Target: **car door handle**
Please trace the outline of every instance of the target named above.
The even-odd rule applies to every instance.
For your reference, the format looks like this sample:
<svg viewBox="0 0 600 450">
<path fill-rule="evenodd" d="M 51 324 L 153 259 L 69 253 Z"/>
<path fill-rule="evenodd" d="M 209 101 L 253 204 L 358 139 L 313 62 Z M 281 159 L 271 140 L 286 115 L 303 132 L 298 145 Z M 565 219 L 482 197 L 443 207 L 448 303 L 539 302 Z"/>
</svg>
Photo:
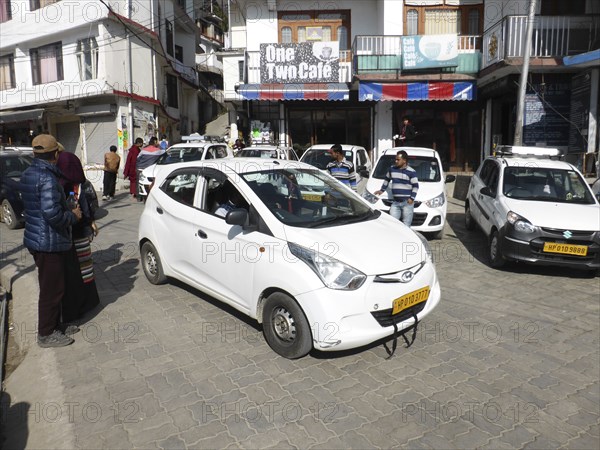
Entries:
<svg viewBox="0 0 600 450">
<path fill-rule="evenodd" d="M 163 214 L 163 212 L 164 212 L 162 208 L 158 207 L 157 206 L 156 210 L 159 214 Z"/>
<path fill-rule="evenodd" d="M 202 230 L 198 230 L 196 235 L 201 238 L 203 239 L 207 239 L 208 235 L 203 231 Z"/>
</svg>

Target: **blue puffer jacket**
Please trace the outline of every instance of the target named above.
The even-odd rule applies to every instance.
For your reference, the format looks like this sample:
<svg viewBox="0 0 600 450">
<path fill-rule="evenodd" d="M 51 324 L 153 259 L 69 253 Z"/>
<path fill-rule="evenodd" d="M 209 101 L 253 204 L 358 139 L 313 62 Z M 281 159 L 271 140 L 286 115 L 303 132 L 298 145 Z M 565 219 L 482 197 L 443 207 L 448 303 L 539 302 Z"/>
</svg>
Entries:
<svg viewBox="0 0 600 450">
<path fill-rule="evenodd" d="M 40 252 L 57 252 L 69 250 L 72 245 L 71 226 L 77 222 L 77 218 L 68 208 L 64 192 L 58 181 L 60 171 L 56 166 L 44 160 L 34 158 L 33 162 L 29 168 L 22 174 L 20 188 L 23 198 L 25 217 L 24 246 L 30 250 Z"/>
</svg>

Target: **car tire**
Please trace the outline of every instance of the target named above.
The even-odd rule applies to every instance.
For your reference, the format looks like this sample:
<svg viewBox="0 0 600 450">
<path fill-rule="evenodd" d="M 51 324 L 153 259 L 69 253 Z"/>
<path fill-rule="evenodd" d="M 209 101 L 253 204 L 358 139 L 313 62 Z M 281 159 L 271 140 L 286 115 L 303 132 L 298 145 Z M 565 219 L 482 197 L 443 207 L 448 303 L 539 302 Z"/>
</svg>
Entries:
<svg viewBox="0 0 600 450">
<path fill-rule="evenodd" d="M 500 247 L 500 238 L 499 234 L 497 230 L 493 230 L 489 242 L 489 262 L 491 267 L 495 268 L 499 268 L 503 266 L 506 261 L 502 255 Z"/>
<path fill-rule="evenodd" d="M 2 201 L 1 207 L 2 209 L 1 214 L 2 220 L 9 229 L 15 229 L 19 228 L 20 224 L 9 201 L 6 199 Z"/>
<path fill-rule="evenodd" d="M 465 228 L 470 231 L 471 231 L 475 229 L 475 223 L 473 218 L 471 214 L 470 207 L 469 203 L 466 203 L 465 206 L 464 221 L 465 219 Z"/>
<path fill-rule="evenodd" d="M 144 273 L 146 276 L 149 282 L 155 285 L 163 284 L 166 282 L 167 278 L 164 273 L 159 255 L 153 244 L 149 240 L 141 246 L 141 261 Z"/>
<path fill-rule="evenodd" d="M 270 295 L 265 302 L 262 315 L 263 321 L 263 332 L 265 339 L 269 345 L 275 352 L 284 357 L 290 359 L 295 359 L 300 358 L 308 354 L 312 348 L 312 333 L 308 322 L 302 310 L 295 300 L 290 297 L 286 294 L 277 292 Z"/>
</svg>

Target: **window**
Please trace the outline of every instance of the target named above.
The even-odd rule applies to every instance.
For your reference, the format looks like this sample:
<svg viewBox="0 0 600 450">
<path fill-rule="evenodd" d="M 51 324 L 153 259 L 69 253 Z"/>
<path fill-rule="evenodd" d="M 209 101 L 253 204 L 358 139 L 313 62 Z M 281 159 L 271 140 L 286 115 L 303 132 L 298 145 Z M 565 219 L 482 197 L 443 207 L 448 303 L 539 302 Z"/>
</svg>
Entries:
<svg viewBox="0 0 600 450">
<path fill-rule="evenodd" d="M 171 56 L 173 56 L 174 37 L 173 34 L 173 27 L 172 23 L 168 20 L 165 20 L 166 37 L 166 49 L 167 53 Z"/>
<path fill-rule="evenodd" d="M 42 8 L 46 6 L 57 2 L 61 0 L 30 0 L 30 10 L 33 11 Z"/>
<path fill-rule="evenodd" d="M 0 23 L 2 23 L 12 19 L 11 6 L 10 0 L 0 0 Z"/>
<path fill-rule="evenodd" d="M 79 71 L 81 80 L 87 80 L 96 79 L 98 76 L 98 47 L 95 37 L 78 40 L 77 49 L 77 58 L 79 67 Z"/>
<path fill-rule="evenodd" d="M 245 69 L 244 71 L 245 64 L 244 60 L 240 60 L 239 62 L 238 60 L 238 79 L 241 83 L 242 82 L 244 81 L 244 77 Z"/>
<path fill-rule="evenodd" d="M 178 45 L 175 45 L 175 59 L 182 63 L 183 63 L 183 47 Z"/>
<path fill-rule="evenodd" d="M 167 100 L 167 104 L 169 107 L 178 108 L 178 81 L 176 77 L 167 73 L 166 78 Z"/>
<path fill-rule="evenodd" d="M 181 203 L 188 206 L 193 206 L 197 182 L 198 180 L 198 169 L 182 169 L 171 174 L 160 187 L 168 196 Z"/>
<path fill-rule="evenodd" d="M 407 20 L 406 18 L 407 23 L 405 33 L 405 35 L 418 35 L 418 18 L 419 14 L 417 10 L 413 9 L 407 11 Z"/>
<path fill-rule="evenodd" d="M 12 55 L 8 55 L 0 57 L 0 90 L 5 90 L 13 88 L 16 86 L 15 80 L 14 67 L 14 56 Z"/>
<path fill-rule="evenodd" d="M 328 41 L 334 40 L 339 41 L 340 49 L 348 49 L 348 42 L 350 34 L 350 19 L 351 15 L 349 10 L 343 10 L 339 11 L 330 11 L 326 13 L 315 11 L 281 12 L 278 15 L 279 33 L 279 43 L 296 43 L 305 42 Z"/>
<path fill-rule="evenodd" d="M 432 6 L 410 6 L 406 5 L 404 21 L 404 35 L 453 34 L 474 36 L 483 35 L 483 4 L 467 5 L 461 5 L 455 6 L 455 2 L 444 1 L 443 4 Z"/>
<path fill-rule="evenodd" d="M 29 50 L 30 54 L 32 71 L 32 76 L 33 84 L 36 85 L 58 81 L 63 79 L 62 43 L 60 42 Z"/>
</svg>

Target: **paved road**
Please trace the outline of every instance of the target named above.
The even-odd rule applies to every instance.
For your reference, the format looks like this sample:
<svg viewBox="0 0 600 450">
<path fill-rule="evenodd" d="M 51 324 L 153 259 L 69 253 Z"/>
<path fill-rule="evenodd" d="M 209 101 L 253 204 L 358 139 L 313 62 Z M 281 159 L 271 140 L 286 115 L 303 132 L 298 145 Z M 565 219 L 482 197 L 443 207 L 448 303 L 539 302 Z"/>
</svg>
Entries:
<svg viewBox="0 0 600 450">
<path fill-rule="evenodd" d="M 600 445 L 600 347 L 599 314 L 600 280 L 570 270 L 514 266 L 500 272 L 485 266 L 485 244 L 482 233 L 467 233 L 462 224 L 462 201 L 450 200 L 449 221 L 443 240 L 432 242 L 443 292 L 442 303 L 420 326 L 416 341 L 410 349 L 400 348 L 390 361 L 381 345 L 341 354 L 315 353 L 294 362 L 277 356 L 264 342 L 260 328 L 233 310 L 178 282 L 156 287 L 147 282 L 140 268 L 136 241 L 137 219 L 142 206 L 120 196 L 106 207 L 108 214 L 100 220 L 101 233 L 95 242 L 96 271 L 103 306 L 85 326 L 72 347 L 45 351 L 33 345 L 32 325 L 16 319 L 13 330 L 29 353 L 7 383 L 10 404 L 2 407 L 8 412 L 9 444 L 33 447 L 136 448 L 269 448 L 544 448 L 598 449 Z M 20 265 L 20 272 L 35 280 L 29 256 L 18 249 L 22 231 L 7 232 L 2 228 L 3 265 Z M 54 367 L 54 375 L 45 376 L 40 367 Z M 16 302 L 36 303 L 34 298 L 14 298 Z"/>
</svg>

